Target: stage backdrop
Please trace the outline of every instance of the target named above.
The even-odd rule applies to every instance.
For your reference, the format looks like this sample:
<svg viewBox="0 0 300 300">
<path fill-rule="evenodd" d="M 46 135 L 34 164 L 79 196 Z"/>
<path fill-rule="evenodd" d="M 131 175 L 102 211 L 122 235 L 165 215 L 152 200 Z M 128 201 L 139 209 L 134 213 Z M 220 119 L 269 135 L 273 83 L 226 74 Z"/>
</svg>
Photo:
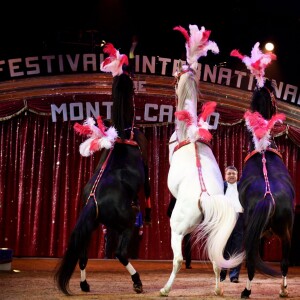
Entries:
<svg viewBox="0 0 300 300">
<path fill-rule="evenodd" d="M 76 121 L 81 123 L 86 115 L 87 103 L 100 102 L 100 107 L 109 107 L 110 94 L 96 95 L 91 94 L 81 99 L 75 95 L 63 97 L 55 94 L 47 98 L 36 97 L 30 100 L 1 101 L 0 106 L 1 118 L 0 129 L 0 247 L 12 248 L 16 257 L 61 257 L 67 246 L 67 242 L 83 204 L 81 194 L 84 186 L 90 177 L 98 162 L 98 154 L 88 157 L 82 157 L 79 153 L 79 146 L 83 138 L 75 134 L 73 127 Z M 167 186 L 167 176 L 169 167 L 168 156 L 168 141 L 174 129 L 173 120 L 168 121 L 169 115 L 174 113 L 169 108 L 174 106 L 174 97 L 160 97 L 140 94 L 136 96 L 137 115 L 145 116 L 153 122 L 140 119 L 136 124 L 145 134 L 149 142 L 149 160 L 151 185 L 152 225 L 145 226 L 140 248 L 139 259 L 172 259 L 169 222 L 167 212 L 170 196 Z M 220 117 L 217 129 L 213 130 L 212 148 L 223 174 L 226 165 L 235 165 L 241 175 L 244 159 L 247 153 L 246 128 L 243 119 L 243 112 L 227 108 L 217 107 Z M 276 142 L 295 184 L 300 169 L 299 160 L 300 130 L 294 127 L 284 125 L 276 128 Z M 104 258 L 104 240 L 101 228 L 94 233 L 89 258 Z M 201 258 L 194 248 L 192 259 Z M 300 205 L 298 184 L 296 204 Z M 141 206 L 144 214 L 144 202 L 141 198 Z M 88 109 L 96 109 L 94 103 Z"/>
</svg>

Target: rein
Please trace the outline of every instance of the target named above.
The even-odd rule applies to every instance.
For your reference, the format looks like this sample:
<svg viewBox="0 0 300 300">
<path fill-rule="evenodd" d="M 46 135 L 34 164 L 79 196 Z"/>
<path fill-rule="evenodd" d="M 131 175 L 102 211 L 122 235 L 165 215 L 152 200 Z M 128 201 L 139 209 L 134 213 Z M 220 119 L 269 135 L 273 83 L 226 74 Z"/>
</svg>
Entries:
<svg viewBox="0 0 300 300">
<path fill-rule="evenodd" d="M 197 142 L 203 143 L 210 147 L 211 149 L 211 145 L 210 142 L 202 138 L 200 138 L 194 143 L 195 149 L 196 160 L 196 164 L 198 171 L 198 175 L 201 188 L 201 192 L 200 196 L 201 198 L 202 193 L 205 192 L 209 195 L 206 188 L 203 177 L 202 172 L 200 158 L 200 154 L 199 156 Z M 182 147 L 187 145 L 191 143 L 192 142 L 188 139 L 178 143 L 175 147 L 173 153 Z M 176 142 L 176 140 L 173 141 L 168 144 L 170 144 Z"/>
<path fill-rule="evenodd" d="M 95 203 L 96 209 L 96 216 L 95 220 L 98 216 L 98 207 L 95 195 L 95 192 L 100 180 L 107 165 L 109 157 L 110 157 L 113 149 L 113 147 L 111 147 L 109 152 L 101 168 L 93 185 L 89 195 L 86 201 L 86 205 L 91 197 L 93 197 Z"/>
<path fill-rule="evenodd" d="M 266 166 L 266 161 L 265 152 L 268 151 L 272 152 L 279 156 L 282 160 L 282 154 L 281 156 L 280 152 L 275 149 L 271 148 L 267 148 L 266 150 L 261 152 L 257 150 L 254 150 L 248 154 L 244 160 L 244 164 L 245 163 L 253 156 L 257 153 L 261 153 L 262 155 L 263 172 L 265 183 L 266 184 L 264 198 L 265 198 L 268 193 L 270 195 L 272 199 L 273 205 L 275 205 L 275 201 L 271 191 L 270 185 L 268 177 L 268 174 Z"/>
<path fill-rule="evenodd" d="M 202 193 L 205 192 L 209 195 L 209 193 L 207 191 L 204 181 L 202 173 L 200 158 L 200 156 L 197 150 L 198 150 L 197 147 L 197 143 L 194 143 L 195 147 L 196 159 L 196 163 L 198 171 L 199 180 L 201 188 L 201 192 L 200 196 L 201 198 Z"/>
<path fill-rule="evenodd" d="M 268 176 L 267 168 L 266 167 L 266 163 L 265 152 L 266 151 L 262 152 L 262 156 L 263 170 L 264 177 L 266 185 L 264 197 L 265 198 L 267 194 L 271 194 L 270 195 L 272 199 L 273 205 L 275 205 L 275 201 L 272 194 L 270 187 Z"/>
</svg>

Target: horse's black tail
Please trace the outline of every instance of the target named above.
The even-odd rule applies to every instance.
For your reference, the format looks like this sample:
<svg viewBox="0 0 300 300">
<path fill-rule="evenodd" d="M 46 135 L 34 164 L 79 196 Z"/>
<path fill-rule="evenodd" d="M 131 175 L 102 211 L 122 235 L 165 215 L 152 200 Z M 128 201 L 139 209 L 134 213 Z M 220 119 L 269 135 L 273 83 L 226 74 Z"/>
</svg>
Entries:
<svg viewBox="0 0 300 300">
<path fill-rule="evenodd" d="M 57 285 L 58 289 L 62 291 L 65 295 L 71 295 L 69 288 L 69 282 L 74 271 L 76 267 L 77 263 L 80 258 L 87 258 L 88 252 L 88 248 L 91 238 L 93 229 L 95 228 L 95 220 L 96 216 L 95 211 L 95 205 L 93 201 L 89 201 L 83 209 L 77 222 L 71 234 L 68 244 L 67 249 L 62 259 L 58 265 L 54 277 L 54 279 Z"/>
<path fill-rule="evenodd" d="M 255 269 L 264 274 L 276 277 L 276 276 L 280 276 L 280 272 L 275 270 L 264 262 L 261 257 L 259 252 L 260 240 L 268 222 L 275 208 L 274 205 L 273 200 L 270 194 L 267 194 L 265 198 L 257 203 L 250 217 L 248 216 L 247 224 L 246 229 L 244 233 L 244 244 L 246 255 L 246 259 L 247 263 L 251 264 L 251 263 L 255 264 Z"/>
</svg>

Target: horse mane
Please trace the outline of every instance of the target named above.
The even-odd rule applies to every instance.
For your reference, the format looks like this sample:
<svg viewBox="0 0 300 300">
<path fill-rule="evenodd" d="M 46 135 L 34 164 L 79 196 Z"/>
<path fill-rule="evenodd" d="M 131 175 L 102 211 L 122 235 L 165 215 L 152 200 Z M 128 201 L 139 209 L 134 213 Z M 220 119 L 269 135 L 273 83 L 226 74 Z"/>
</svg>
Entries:
<svg viewBox="0 0 300 300">
<path fill-rule="evenodd" d="M 133 101 L 134 93 L 134 87 L 132 79 L 125 73 L 121 73 L 123 74 L 113 77 L 112 90 L 112 98 L 113 102 L 112 109 L 112 124 L 117 130 L 120 138 L 123 139 L 129 138 L 124 129 L 128 129 L 132 127 L 134 118 L 134 105 Z"/>
<path fill-rule="evenodd" d="M 193 71 L 189 70 L 181 75 L 178 83 L 177 92 L 177 96 L 178 100 L 176 111 L 181 111 L 187 108 L 186 100 L 188 99 L 193 102 L 193 106 L 195 109 L 193 118 L 197 119 L 197 103 L 199 94 L 198 83 L 195 75 Z M 185 122 L 176 120 L 177 129 L 177 133 L 179 141 L 185 140 L 188 137 L 187 132 L 187 125 Z"/>
</svg>

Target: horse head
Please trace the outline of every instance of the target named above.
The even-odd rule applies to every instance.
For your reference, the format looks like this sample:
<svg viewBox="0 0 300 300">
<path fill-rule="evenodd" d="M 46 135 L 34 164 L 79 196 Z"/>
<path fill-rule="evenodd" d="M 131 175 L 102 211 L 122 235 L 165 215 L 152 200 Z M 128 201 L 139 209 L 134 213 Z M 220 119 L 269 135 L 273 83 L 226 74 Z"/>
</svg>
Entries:
<svg viewBox="0 0 300 300">
<path fill-rule="evenodd" d="M 125 73 L 120 74 L 122 75 L 118 75 L 113 78 L 112 91 L 112 98 L 113 102 L 112 109 L 112 124 L 117 130 L 120 138 L 123 139 L 129 138 L 130 129 L 132 129 L 134 124 L 134 87 L 132 79 Z"/>
<path fill-rule="evenodd" d="M 128 57 L 124 54 L 120 54 L 119 51 L 114 48 L 113 44 L 107 43 L 104 47 L 103 52 L 110 55 L 102 62 L 100 67 L 101 71 L 111 73 L 113 77 L 112 90 L 112 98 L 113 102 L 112 111 L 112 124 L 118 132 L 120 138 L 123 139 L 129 138 L 129 132 L 131 132 L 134 124 L 134 87 L 133 82 L 128 73 L 126 69 L 128 66 Z M 126 130 L 131 128 L 131 131 Z"/>
<path fill-rule="evenodd" d="M 259 47 L 260 43 L 258 42 L 252 47 L 251 56 L 244 55 L 239 52 L 239 50 L 235 49 L 231 51 L 230 55 L 241 59 L 255 79 L 255 88 L 253 92 L 250 107 L 251 112 L 247 111 L 244 116 L 248 130 L 252 136 L 252 143 L 249 150 L 255 149 L 260 152 L 267 149 L 273 143 L 272 147 L 276 147 L 270 133 L 272 128 L 277 121 L 282 121 L 285 117 L 282 115 L 276 115 L 276 104 L 274 94 L 274 89 L 271 81 L 265 78 L 265 69 L 272 61 L 277 59 L 276 55 L 271 52 L 267 53 L 262 52 Z"/>
<path fill-rule="evenodd" d="M 272 116 L 276 114 L 277 111 L 276 102 L 274 95 L 274 88 L 271 80 L 267 79 L 266 78 L 264 86 L 260 87 L 256 86 L 256 87 L 252 95 L 251 103 L 250 105 L 252 112 L 256 112 L 260 113 L 263 118 L 267 120 L 270 120 Z"/>
<path fill-rule="evenodd" d="M 197 104 L 199 92 L 198 85 L 194 72 L 185 65 L 181 72 L 178 74 L 176 92 L 177 98 L 176 111 L 181 111 L 186 109 L 186 100 L 192 101 L 193 112 L 192 110 L 191 112 L 196 120 L 197 116 Z M 177 138 L 179 142 L 187 139 L 187 125 L 184 121 L 179 121 L 176 117 L 176 126 Z"/>
<path fill-rule="evenodd" d="M 186 100 L 192 100 L 194 109 L 193 113 L 193 117 L 197 118 L 197 104 L 199 92 L 198 85 L 198 79 L 196 75 L 198 67 L 198 59 L 203 56 L 207 56 L 208 51 L 212 51 L 214 53 L 219 53 L 219 49 L 216 43 L 208 39 L 209 38 L 211 31 L 202 26 L 200 30 L 197 25 L 189 25 L 189 32 L 181 26 L 174 27 L 173 29 L 182 33 L 186 41 L 185 45 L 186 49 L 186 56 L 187 64 L 181 65 L 181 60 L 178 67 L 180 70 L 175 73 L 176 83 L 175 89 L 177 98 L 176 111 L 180 111 L 186 109 Z M 180 142 L 187 139 L 187 126 L 185 122 L 176 120 L 177 140 Z"/>
</svg>

